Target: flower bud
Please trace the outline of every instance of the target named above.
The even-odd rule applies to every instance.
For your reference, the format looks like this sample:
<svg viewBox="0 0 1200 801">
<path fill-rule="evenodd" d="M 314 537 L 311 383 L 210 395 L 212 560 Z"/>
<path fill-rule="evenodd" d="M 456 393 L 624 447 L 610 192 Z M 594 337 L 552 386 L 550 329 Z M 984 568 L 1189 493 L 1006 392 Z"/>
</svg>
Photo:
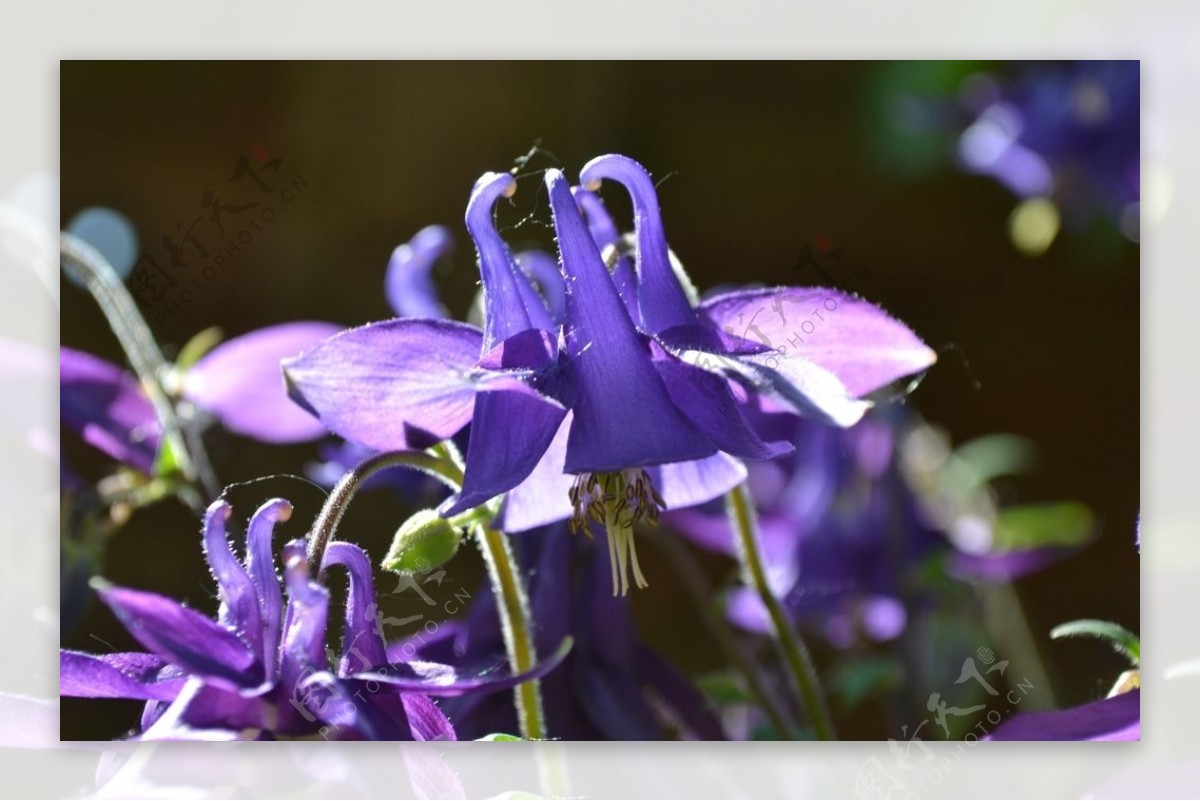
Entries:
<svg viewBox="0 0 1200 801">
<path fill-rule="evenodd" d="M 403 523 L 397 531 L 387 554 L 381 562 L 382 569 L 402 574 L 425 573 L 446 563 L 456 553 L 461 541 L 461 532 L 433 510 L 427 509 L 418 512 Z"/>
</svg>

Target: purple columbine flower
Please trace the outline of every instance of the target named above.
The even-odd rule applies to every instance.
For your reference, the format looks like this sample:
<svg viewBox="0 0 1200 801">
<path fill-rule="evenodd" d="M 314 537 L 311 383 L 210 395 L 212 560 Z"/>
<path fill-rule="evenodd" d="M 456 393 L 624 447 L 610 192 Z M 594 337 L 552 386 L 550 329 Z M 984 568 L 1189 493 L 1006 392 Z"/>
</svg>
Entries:
<svg viewBox="0 0 1200 801">
<path fill-rule="evenodd" d="M 703 695 L 663 657 L 640 639 L 627 598 L 613 597 L 604 591 L 611 578 L 610 555 L 587 538 L 567 537 L 565 523 L 533 530 L 511 540 L 521 564 L 529 566 L 529 597 L 538 653 L 549 653 L 568 636 L 575 642 L 569 656 L 539 681 L 547 725 L 554 737 L 567 740 L 594 740 L 725 739 L 720 724 Z M 440 661 L 483 661 L 505 652 L 492 592 L 480 592 L 465 619 L 444 624 L 433 637 L 423 634 L 393 646 L 392 653 L 412 653 L 410 643 L 418 644 L 421 657 Z M 495 731 L 514 731 L 517 723 L 511 698 L 502 693 L 477 693 L 447 700 L 442 704 L 462 737 L 476 738 Z"/>
<path fill-rule="evenodd" d="M 458 513 L 509 492 L 499 520 L 506 530 L 519 531 L 573 516 L 578 530 L 590 519 L 604 524 L 623 590 L 631 566 L 637 583 L 643 584 L 633 547 L 633 523 L 656 518 L 661 507 L 692 506 L 727 491 L 745 476 L 738 459 L 765 459 L 789 452 L 790 444 L 763 442 L 742 415 L 738 402 L 748 394 L 771 396 L 791 410 L 841 424 L 853 423 L 870 405 L 862 396 L 932 365 L 936 355 L 907 328 L 871 304 L 829 290 L 776 289 L 721 295 L 694 309 L 672 265 L 651 180 L 642 167 L 624 156 L 605 156 L 586 165 L 581 178 L 586 185 L 612 178 L 629 188 L 636 212 L 635 286 L 624 273 L 620 287 L 606 265 L 595 236 L 611 237 L 594 214 L 590 228 L 564 175 L 556 169 L 544 174 L 558 243 L 565 304 L 557 321 L 498 233 L 491 218 L 494 204 L 517 189 L 512 175 L 489 173 L 475 183 L 465 221 L 477 248 L 484 295 L 483 329 L 449 321 L 408 318 L 377 323 L 343 332 L 284 365 L 293 391 L 334 433 L 378 450 L 398 449 L 432 438 L 445 439 L 471 424 L 463 490 L 444 507 L 444 514 Z M 770 344 L 729 332 L 739 319 L 761 306 L 831 302 L 840 316 L 806 341 L 785 325 Z M 795 352 L 780 357 L 789 340 Z"/>
<path fill-rule="evenodd" d="M 270 543 L 275 525 L 290 516 L 291 505 L 276 499 L 261 506 L 248 523 L 245 558 L 237 560 L 226 537 L 225 525 L 232 508 L 220 500 L 210 506 L 205 516 L 203 539 L 206 558 L 216 578 L 221 603 L 217 621 L 157 594 L 102 583 L 96 592 L 148 652 L 95 654 L 64 650 L 60 654 L 60 687 L 62 696 L 146 699 L 140 739 L 220 739 L 298 737 L 341 739 L 426 740 L 455 738 L 453 727 L 430 697 L 507 688 L 552 670 L 562 653 L 525 675 L 462 675 L 447 664 L 390 662 L 379 626 L 370 561 L 360 547 L 337 541 L 327 547 L 321 569 L 341 566 L 349 578 L 341 660 L 334 666 L 326 655 L 326 640 L 329 591 L 309 574 L 304 542 L 294 540 L 283 549 L 283 571 L 287 600 L 285 607 Z"/>
<path fill-rule="evenodd" d="M 183 373 L 176 388 L 182 399 L 217 418 L 227 430 L 266 442 L 289 443 L 310 440 L 326 434 L 325 427 L 289 399 L 278 371 L 281 359 L 297 353 L 340 330 L 336 324 L 320 322 L 295 322 L 258 329 L 220 344 Z M 147 473 L 152 472 L 160 441 L 159 425 L 153 407 L 134 374 L 101 358 L 63 346 L 60 352 L 60 402 L 62 423 L 98 449 L 119 462 Z"/>
</svg>

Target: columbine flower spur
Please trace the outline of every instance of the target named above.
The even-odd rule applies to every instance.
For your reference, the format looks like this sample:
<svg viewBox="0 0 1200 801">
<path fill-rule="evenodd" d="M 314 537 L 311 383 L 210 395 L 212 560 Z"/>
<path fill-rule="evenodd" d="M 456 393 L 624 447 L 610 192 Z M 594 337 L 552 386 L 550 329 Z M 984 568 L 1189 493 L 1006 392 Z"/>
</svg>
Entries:
<svg viewBox="0 0 1200 801">
<path fill-rule="evenodd" d="M 583 184 L 593 188 L 606 178 L 625 185 L 634 200 L 636 231 L 632 260 L 618 259 L 616 277 L 606 266 L 600 247 L 611 246 L 613 227 L 597 197 L 584 189 L 572 190 L 561 170 L 547 170 L 545 177 L 558 245 L 565 306 L 557 320 L 513 257 L 492 222 L 493 205 L 516 191 L 512 175 L 489 173 L 475 183 L 465 221 L 477 248 L 484 296 L 484 329 L 441 319 L 401 318 L 342 332 L 283 365 L 292 393 L 336 434 L 381 451 L 446 439 L 471 424 L 463 489 L 442 508 L 450 516 L 507 494 L 498 522 L 508 531 L 519 531 L 574 516 L 578 526 L 589 517 L 604 519 L 620 568 L 614 590 L 627 587 L 626 565 L 632 565 L 640 585 L 631 527 L 635 518 L 655 518 L 659 509 L 698 504 L 728 491 L 746 477 L 739 460 L 772 458 L 791 451 L 788 442 L 763 442 L 744 417 L 739 404 L 749 395 L 761 396 L 787 410 L 841 425 L 852 425 L 871 404 L 863 396 L 932 365 L 935 355 L 908 328 L 869 303 L 835 291 L 782 288 L 723 294 L 693 306 L 671 262 L 651 179 L 636 161 L 616 155 L 595 159 L 582 170 Z M 782 321 L 757 324 L 758 341 L 737 332 L 739 319 L 761 308 L 783 308 L 785 304 L 836 307 L 823 326 L 802 338 Z M 622 492 L 594 492 L 595 488 L 620 486 Z"/>
</svg>

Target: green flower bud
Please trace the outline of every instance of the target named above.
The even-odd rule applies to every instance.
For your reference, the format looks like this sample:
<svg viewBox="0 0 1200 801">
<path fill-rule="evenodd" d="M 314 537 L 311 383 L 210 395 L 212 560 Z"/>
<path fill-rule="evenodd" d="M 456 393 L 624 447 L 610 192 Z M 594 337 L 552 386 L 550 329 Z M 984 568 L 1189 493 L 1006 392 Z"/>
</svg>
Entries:
<svg viewBox="0 0 1200 801">
<path fill-rule="evenodd" d="M 448 562 L 458 550 L 462 536 L 461 532 L 433 510 L 427 509 L 418 512 L 403 523 L 397 531 L 387 554 L 381 562 L 382 569 L 402 574 L 426 573 Z"/>
</svg>

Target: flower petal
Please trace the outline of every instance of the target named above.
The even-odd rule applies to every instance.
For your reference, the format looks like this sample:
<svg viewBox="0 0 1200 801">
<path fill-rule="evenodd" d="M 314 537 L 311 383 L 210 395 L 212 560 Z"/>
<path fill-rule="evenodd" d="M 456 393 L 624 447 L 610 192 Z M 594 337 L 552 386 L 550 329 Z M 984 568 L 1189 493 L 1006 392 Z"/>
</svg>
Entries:
<svg viewBox="0 0 1200 801">
<path fill-rule="evenodd" d="M 1065 710 L 1022 713 L 1007 719 L 984 738 L 991 740 L 1031 741 L 1140 741 L 1140 689 Z"/>
<path fill-rule="evenodd" d="M 255 594 L 260 606 L 262 626 L 262 647 L 263 661 L 268 675 L 274 675 L 277 669 L 282 620 L 282 606 L 281 585 L 275 568 L 272 541 L 275 525 L 291 518 L 292 506 L 288 501 L 281 499 L 272 499 L 259 507 L 251 518 L 247 528 L 246 553 L 247 571 L 255 589 Z"/>
<path fill-rule="evenodd" d="M 493 667 L 486 670 L 474 669 L 457 669 L 448 665 L 426 662 L 394 663 L 386 670 L 357 674 L 358 679 L 376 681 L 406 692 L 415 692 L 433 696 L 455 696 L 477 692 L 492 692 L 509 689 L 525 682 L 540 678 L 555 669 L 570 651 L 573 641 L 565 639 L 556 652 L 530 670 L 519 674 L 498 674 Z"/>
<path fill-rule="evenodd" d="M 329 431 L 377 450 L 401 449 L 451 437 L 469 421 L 474 405 L 475 388 L 467 376 L 479 355 L 482 337 L 478 329 L 458 322 L 411 319 L 400 319 L 367 325 L 338 334 L 298 357 L 284 361 L 284 370 L 295 399 L 316 413 Z"/>
<path fill-rule="evenodd" d="M 686 363 L 654 345 L 652 349 L 656 356 L 654 364 L 665 384 L 672 401 L 720 450 L 740 458 L 749 459 L 772 459 L 794 452 L 794 447 L 786 441 L 767 443 L 760 438 L 745 418 L 724 377 Z"/>
<path fill-rule="evenodd" d="M 547 170 L 546 177 L 568 295 L 566 337 L 569 359 L 565 368 L 577 390 L 565 468 L 570 473 L 614 471 L 632 467 L 695 459 L 711 455 L 716 449 L 672 404 L 664 387 L 600 257 L 560 170 Z"/>
<path fill-rule="evenodd" d="M 414 739 L 421 741 L 456 741 L 457 737 L 451 722 L 433 700 L 423 695 L 412 693 L 403 693 L 401 697 L 403 704 Z"/>
<path fill-rule="evenodd" d="M 184 376 L 184 396 L 195 405 L 212 413 L 231 431 L 266 442 L 287 443 L 311 440 L 326 434 L 325 426 L 311 414 L 288 397 L 280 366 L 283 359 L 297 355 L 342 330 L 342 326 L 324 322 L 297 322 L 266 327 L 226 341 L 201 358 Z"/>
<path fill-rule="evenodd" d="M 937 355 L 906 326 L 870 302 L 832 289 L 784 287 L 743 291 L 720 295 L 703 302 L 699 309 L 702 318 L 714 326 L 740 337 L 759 340 L 764 344 L 818 365 L 838 378 L 854 397 L 860 398 L 905 377 L 923 372 L 937 361 Z"/>
<path fill-rule="evenodd" d="M 725 494 L 745 480 L 747 476 L 746 468 L 740 461 L 724 453 L 718 453 L 705 458 L 681 462 L 670 463 L 648 468 L 647 472 L 663 500 L 667 509 L 679 509 L 701 504 Z"/>
<path fill-rule="evenodd" d="M 306 712 L 338 730 L 334 735 L 340 739 L 360 739 L 376 741 L 405 741 L 413 739 L 404 704 L 392 689 L 376 685 L 374 691 L 370 690 L 371 682 L 356 678 L 348 679 L 339 677 L 327 672 L 320 672 L 307 677 L 299 689 L 304 698 Z"/>
<path fill-rule="evenodd" d="M 612 154 L 598 157 L 587 163 L 581 171 L 580 183 L 592 189 L 604 179 L 613 180 L 623 185 L 629 193 L 633 204 L 637 245 L 637 260 L 638 299 L 642 327 L 652 333 L 675 326 L 695 323 L 696 315 L 671 265 L 656 192 L 652 180 L 642 165 L 623 155 Z"/>
<path fill-rule="evenodd" d="M 452 250 L 453 244 L 451 232 L 445 226 L 431 225 L 417 232 L 410 241 L 397 247 L 390 257 L 385 277 L 385 296 L 397 316 L 435 319 L 448 317 L 445 309 L 441 304 L 431 273 L 436 262 Z"/>
<path fill-rule="evenodd" d="M 212 682 L 236 689 L 258 686 L 263 680 L 262 665 L 256 660 L 252 651 L 233 633 L 195 611 L 184 607 L 164 596 L 97 582 L 97 593 L 132 635 L 147 648 L 190 673 Z"/>
<path fill-rule="evenodd" d="M 116 365 L 85 353 L 64 347 L 60 349 L 60 411 L 62 422 L 81 436 L 85 441 L 116 460 L 148 473 L 152 470 L 160 438 L 155 411 L 134 376 Z"/>
<path fill-rule="evenodd" d="M 484 295 L 484 329 L 483 348 L 488 351 L 496 344 L 519 332 L 548 324 L 548 313 L 525 276 L 517 267 L 507 246 L 495 228 L 492 213 L 493 205 L 502 197 L 511 197 L 516 190 L 516 180 L 510 173 L 487 173 L 477 181 L 468 202 L 466 223 L 479 255 L 479 266 Z M 534 317 L 538 317 L 541 325 L 535 325 Z"/>
<path fill-rule="evenodd" d="M 532 250 L 518 253 L 515 258 L 522 273 L 535 282 L 539 294 L 549 314 L 549 318 L 552 323 L 561 323 L 565 317 L 565 301 L 566 295 L 556 259 L 552 255 L 540 250 Z"/>
<path fill-rule="evenodd" d="M 509 490 L 497 518 L 497 525 L 501 530 L 512 533 L 522 532 L 570 518 L 574 512 L 569 493 L 575 477 L 565 472 L 567 445 L 573 415 L 568 412 L 537 464 L 524 481 Z"/>
<path fill-rule="evenodd" d="M 599 196 L 593 192 L 581 187 L 574 187 L 573 193 L 578 204 L 586 219 L 589 230 L 597 247 L 607 260 L 606 247 L 619 248 L 621 235 Z M 633 261 L 629 255 L 618 252 L 615 264 L 612 268 L 612 279 L 631 319 L 639 320 L 636 270 Z"/>
<path fill-rule="evenodd" d="M 215 501 L 206 511 L 202 538 L 205 557 L 216 580 L 221 603 L 218 618 L 222 625 L 234 631 L 243 642 L 252 650 L 259 661 L 264 663 L 262 617 L 255 587 L 244 567 L 234 556 L 226 535 L 226 523 L 233 509 L 225 501 Z"/>
<path fill-rule="evenodd" d="M 144 653 L 115 653 L 96 655 L 67 650 L 60 650 L 60 694 L 64 696 L 102 698 L 125 698 L 151 700 L 171 700 L 179 693 L 187 677 L 179 668 L 157 655 Z"/>
<path fill-rule="evenodd" d="M 370 559 L 362 548 L 351 543 L 336 540 L 327 546 L 322 563 L 322 573 L 331 565 L 340 565 L 346 568 L 349 581 L 349 591 L 347 595 L 342 657 L 339 673 L 345 675 L 373 670 L 387 664 L 387 654 L 380 626 Z"/>
</svg>

